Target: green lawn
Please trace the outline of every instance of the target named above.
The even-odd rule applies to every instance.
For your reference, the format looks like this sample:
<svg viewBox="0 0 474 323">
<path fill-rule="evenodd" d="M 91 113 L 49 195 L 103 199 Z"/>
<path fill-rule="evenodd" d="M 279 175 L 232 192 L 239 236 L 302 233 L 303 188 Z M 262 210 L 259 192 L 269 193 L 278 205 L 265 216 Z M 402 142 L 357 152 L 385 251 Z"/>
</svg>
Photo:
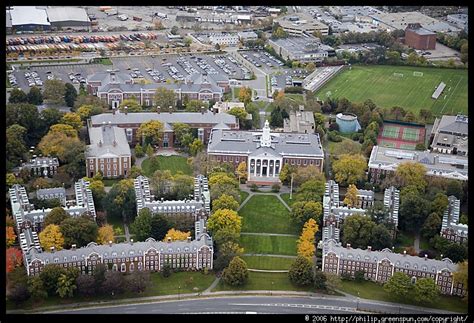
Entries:
<svg viewBox="0 0 474 323">
<path fill-rule="evenodd" d="M 245 260 L 247 264 L 249 269 L 258 269 L 279 270 L 288 270 L 295 259 L 287 258 L 276 257 L 266 256 L 242 256 L 243 260 Z"/>
<path fill-rule="evenodd" d="M 280 195 L 283 200 L 287 203 L 287 205 L 291 207 L 292 205 L 295 201 L 295 193 L 293 193 L 291 201 L 290 198 L 290 193 L 281 193 Z"/>
<path fill-rule="evenodd" d="M 342 137 L 342 141 L 340 142 L 336 142 L 328 141 L 328 145 L 329 151 L 331 157 L 336 157 L 342 154 L 357 154 L 361 152 L 361 147 L 362 145 L 357 141 L 352 141 L 354 140 L 348 138 Z"/>
<path fill-rule="evenodd" d="M 313 289 L 311 286 L 307 287 L 298 287 L 293 285 L 289 280 L 287 273 L 271 273 L 253 272 L 249 272 L 249 277 L 247 283 L 243 286 L 231 286 L 227 285 L 221 280 L 217 286 L 212 290 L 215 291 L 244 290 L 257 290 L 292 291 L 312 291 Z"/>
<path fill-rule="evenodd" d="M 249 194 L 248 192 L 244 191 L 240 191 L 241 203 L 246 199 Z"/>
<path fill-rule="evenodd" d="M 103 179 L 104 186 L 112 186 L 120 181 L 122 179 Z"/>
<path fill-rule="evenodd" d="M 151 177 L 156 170 L 170 170 L 172 174 L 176 174 L 179 170 L 180 171 L 188 175 L 192 175 L 192 169 L 187 163 L 187 158 L 180 156 L 153 156 L 155 157 L 145 159 L 142 163 L 142 169 L 145 176 Z"/>
<path fill-rule="evenodd" d="M 98 58 L 94 60 L 94 63 L 105 65 L 113 65 L 113 62 L 109 59 L 111 58 Z"/>
<path fill-rule="evenodd" d="M 239 212 L 239 215 L 243 217 L 242 232 L 257 232 L 299 234 L 297 227 L 292 223 L 289 212 L 279 200 L 276 196 L 268 195 L 254 195 Z"/>
<path fill-rule="evenodd" d="M 163 278 L 160 273 L 151 273 L 151 282 L 143 293 L 140 294 L 128 292 L 120 295 L 116 295 L 113 299 L 118 299 L 155 296 L 201 292 L 210 286 L 215 279 L 215 275 L 211 272 L 207 275 L 205 275 L 201 272 L 181 272 L 173 273 L 169 278 Z M 67 298 L 63 299 L 56 296 L 47 298 L 38 303 L 34 303 L 30 300 L 21 305 L 19 308 L 24 309 L 29 309 L 41 306 L 49 306 L 81 302 L 86 302 L 112 299 L 110 295 L 100 295 L 102 296 L 86 297 L 76 296 L 73 298 Z M 11 302 L 7 302 L 7 309 L 13 309 L 16 307 Z M 192 276 L 192 282 L 190 279 Z"/>
<path fill-rule="evenodd" d="M 367 99 L 371 99 L 377 106 L 388 108 L 399 106 L 416 114 L 421 108 L 431 110 L 434 115 L 463 113 L 467 115 L 468 77 L 467 70 L 421 67 L 395 66 L 352 66 L 351 70 L 347 69 L 333 78 L 315 94 L 321 98 L 326 98 L 328 95 L 333 98 L 341 98 L 345 97 L 349 100 L 355 102 L 363 102 Z M 434 91 L 441 81 L 446 83 L 446 88 L 437 100 L 430 98 Z M 424 73 L 422 77 L 412 76 L 415 71 Z M 403 74 L 403 77 L 394 76 L 394 73 Z"/>
<path fill-rule="evenodd" d="M 451 311 L 467 313 L 467 304 L 457 297 L 447 296 L 440 296 L 438 300 L 432 303 L 420 304 L 415 302 L 412 297 L 410 297 L 403 299 L 397 299 L 392 295 L 384 291 L 383 286 L 371 281 L 356 282 L 352 281 L 342 280 L 340 290 L 353 295 L 358 295 L 362 298 L 371 299 L 382 301 L 393 302 L 418 306 L 429 307 Z"/>
<path fill-rule="evenodd" d="M 297 241 L 298 237 L 278 236 L 269 236 L 267 235 L 263 236 L 241 235 L 240 240 L 241 244 L 244 249 L 244 253 L 274 254 L 283 255 L 296 255 L 297 247 Z"/>
</svg>

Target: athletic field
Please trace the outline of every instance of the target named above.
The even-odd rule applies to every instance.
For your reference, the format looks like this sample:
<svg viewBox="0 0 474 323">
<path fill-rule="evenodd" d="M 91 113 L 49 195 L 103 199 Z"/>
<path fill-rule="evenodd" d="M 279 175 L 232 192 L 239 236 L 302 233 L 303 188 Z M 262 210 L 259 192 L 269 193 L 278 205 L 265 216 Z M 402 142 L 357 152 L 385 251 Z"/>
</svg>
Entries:
<svg viewBox="0 0 474 323">
<path fill-rule="evenodd" d="M 337 98 L 346 97 L 349 101 L 362 102 L 370 98 L 377 106 L 388 108 L 399 106 L 416 114 L 422 108 L 431 110 L 435 115 L 460 113 L 467 114 L 468 110 L 467 98 L 468 94 L 468 74 L 467 70 L 436 68 L 396 66 L 353 66 L 337 75 L 317 92 L 317 96 L 323 100 L 328 97 Z M 437 100 L 430 98 L 440 82 L 446 83 L 446 87 Z M 422 73 L 424 76 L 414 76 Z"/>
</svg>

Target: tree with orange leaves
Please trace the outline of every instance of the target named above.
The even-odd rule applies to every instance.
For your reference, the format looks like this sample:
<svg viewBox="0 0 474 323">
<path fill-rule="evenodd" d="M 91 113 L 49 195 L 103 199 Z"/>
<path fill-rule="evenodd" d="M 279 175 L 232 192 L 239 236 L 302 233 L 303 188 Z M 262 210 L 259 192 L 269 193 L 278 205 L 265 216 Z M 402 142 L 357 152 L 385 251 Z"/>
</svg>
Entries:
<svg viewBox="0 0 474 323">
<path fill-rule="evenodd" d="M 19 249 L 11 247 L 6 250 L 6 272 L 8 273 L 12 271 L 15 267 L 18 267 L 22 265 L 23 260 L 21 251 Z"/>
<path fill-rule="evenodd" d="M 7 226 L 6 229 L 6 243 L 7 247 L 11 247 L 15 242 L 17 236 L 14 231 L 14 228 L 10 226 Z"/>
</svg>

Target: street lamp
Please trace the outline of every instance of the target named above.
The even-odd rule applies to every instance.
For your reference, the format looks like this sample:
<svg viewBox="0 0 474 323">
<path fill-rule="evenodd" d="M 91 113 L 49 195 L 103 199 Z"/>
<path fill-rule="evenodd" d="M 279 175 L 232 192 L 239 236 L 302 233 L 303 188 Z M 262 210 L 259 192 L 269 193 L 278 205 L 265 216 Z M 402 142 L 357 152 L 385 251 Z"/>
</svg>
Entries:
<svg viewBox="0 0 474 323">
<path fill-rule="evenodd" d="M 180 286 L 178 286 L 178 301 L 180 298 Z"/>
<path fill-rule="evenodd" d="M 357 308 L 356 308 L 358 312 L 359 308 L 359 304 L 360 296 L 359 298 L 360 294 L 361 293 L 357 292 L 358 295 L 357 300 Z"/>
<path fill-rule="evenodd" d="M 271 286 L 271 294 L 272 296 L 274 282 L 272 280 L 271 284 L 272 288 Z"/>
</svg>

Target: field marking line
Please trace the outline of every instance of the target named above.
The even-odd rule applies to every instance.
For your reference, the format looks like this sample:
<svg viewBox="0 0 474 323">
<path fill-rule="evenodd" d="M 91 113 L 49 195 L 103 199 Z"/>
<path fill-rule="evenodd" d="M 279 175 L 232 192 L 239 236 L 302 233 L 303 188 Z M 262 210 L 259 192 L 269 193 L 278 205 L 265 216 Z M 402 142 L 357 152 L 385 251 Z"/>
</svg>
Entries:
<svg viewBox="0 0 474 323">
<path fill-rule="evenodd" d="M 452 97 L 454 93 L 456 90 L 456 89 L 463 78 L 463 76 L 461 76 L 453 91 L 448 99 L 445 103 L 441 111 L 441 115 L 442 113 L 443 112 L 445 107 L 449 101 Z"/>
</svg>

